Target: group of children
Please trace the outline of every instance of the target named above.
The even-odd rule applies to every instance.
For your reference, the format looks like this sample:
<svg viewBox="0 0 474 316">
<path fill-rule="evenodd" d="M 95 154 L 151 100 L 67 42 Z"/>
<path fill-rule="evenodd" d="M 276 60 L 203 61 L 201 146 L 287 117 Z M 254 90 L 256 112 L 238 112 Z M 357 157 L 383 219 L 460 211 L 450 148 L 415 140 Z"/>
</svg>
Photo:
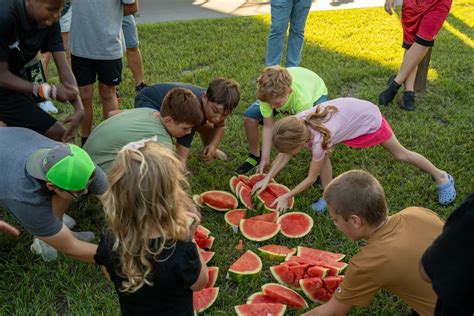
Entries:
<svg viewBox="0 0 474 316">
<path fill-rule="evenodd" d="M 162 83 L 138 89 L 134 110 L 116 111 L 116 106 L 104 107 L 104 121 L 83 138 L 83 148 L 70 144 L 61 144 L 48 138 L 68 140 L 79 123 L 90 125 L 92 103 L 92 67 L 98 71 L 102 98 L 117 98 L 108 85 L 115 86 L 116 72 L 122 65 L 115 58 L 92 65 L 90 56 L 81 54 L 90 47 L 73 43 L 79 39 L 71 36 L 74 73 L 82 73 L 79 90 L 56 41 L 50 40 L 43 47 L 53 52 L 63 84 L 54 89 L 45 85 L 33 85 L 33 95 L 71 102 L 76 108 L 69 130 L 41 112 L 31 112 L 30 96 L 6 92 L 10 86 L 0 89 L 0 100 L 15 100 L 17 107 L 1 111 L 1 118 L 9 126 L 16 126 L 15 116 L 28 111 L 26 128 L 14 127 L 0 128 L 0 146 L 5 154 L 0 157 L 0 164 L 5 171 L 0 181 L 0 207 L 8 209 L 27 230 L 48 246 L 80 260 L 98 263 L 116 288 L 123 314 L 147 314 L 192 315 L 192 291 L 202 289 L 208 281 L 207 268 L 192 237 L 201 217 L 189 197 L 185 170 L 193 135 L 198 132 L 203 142 L 202 160 L 227 159 L 219 148 L 224 136 L 226 119 L 240 102 L 240 87 L 234 80 L 223 78 L 212 79 L 207 89 L 183 83 Z M 402 146 L 377 106 L 371 102 L 354 98 L 328 99 L 328 91 L 323 80 L 311 70 L 300 67 L 269 66 L 265 68 L 257 81 L 257 100 L 244 112 L 244 126 L 249 147 L 249 157 L 235 168 L 236 173 L 268 172 L 266 177 L 254 186 L 254 191 L 262 191 L 302 148 L 310 149 L 312 156 L 307 177 L 274 202 L 278 211 L 284 211 L 288 200 L 310 187 L 320 177 L 324 193 L 311 207 L 319 214 L 327 210 L 335 225 L 352 240 L 368 239 L 368 245 L 351 259 L 344 283 L 329 302 L 311 311 L 307 315 L 347 314 L 353 306 L 366 306 L 381 287 L 388 289 L 401 297 L 419 314 L 428 315 L 434 311 L 436 295 L 416 271 L 423 252 L 442 231 L 443 221 L 431 211 L 421 208 L 409 208 L 389 217 L 383 188 L 373 176 L 363 171 L 349 171 L 332 180 L 331 153 L 339 142 L 356 149 L 382 145 L 398 161 L 411 164 L 431 175 L 437 183 L 439 204 L 447 206 L 457 198 L 453 177 L 435 166 L 425 157 Z M 89 193 L 99 195 L 104 208 L 108 229 L 97 245 L 87 242 L 92 240 L 72 231 L 61 221 L 71 200 Z M 31 19 L 30 13 L 48 4 L 57 12 L 62 1 L 51 0 L 45 5 L 36 0 L 20 1 L 8 0 L 8 8 Z M 50 21 L 44 18 L 46 31 L 38 29 L 35 34 L 40 41 L 53 34 Z M 15 91 L 28 92 L 31 85 L 16 82 Z M 11 65 L 13 76 L 22 77 L 22 65 Z M 270 162 L 272 147 L 278 151 L 276 158 Z M 119 11 L 114 5 L 116 15 L 124 14 L 122 2 Z M 259 125 L 263 125 L 261 151 Z M 432 268 L 427 271 L 432 279 L 436 273 Z M 16 33 L 9 35 L 8 40 L 15 40 Z"/>
</svg>

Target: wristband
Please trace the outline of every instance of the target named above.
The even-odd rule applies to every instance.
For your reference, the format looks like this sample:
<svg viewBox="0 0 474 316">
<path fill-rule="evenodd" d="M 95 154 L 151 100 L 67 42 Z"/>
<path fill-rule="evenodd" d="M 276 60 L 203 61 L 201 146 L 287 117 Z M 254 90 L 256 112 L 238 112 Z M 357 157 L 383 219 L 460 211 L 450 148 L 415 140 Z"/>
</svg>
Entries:
<svg viewBox="0 0 474 316">
<path fill-rule="evenodd" d="M 49 100 L 50 99 L 51 91 L 52 90 L 50 85 L 46 83 L 44 83 L 39 85 L 38 94 L 39 97 L 45 100 Z"/>
</svg>

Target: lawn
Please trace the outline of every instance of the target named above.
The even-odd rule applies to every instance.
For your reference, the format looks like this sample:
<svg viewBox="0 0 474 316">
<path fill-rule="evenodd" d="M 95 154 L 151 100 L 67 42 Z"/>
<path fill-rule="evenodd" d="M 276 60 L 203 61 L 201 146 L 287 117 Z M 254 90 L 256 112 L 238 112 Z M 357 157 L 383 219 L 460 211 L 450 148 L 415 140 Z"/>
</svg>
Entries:
<svg viewBox="0 0 474 316">
<path fill-rule="evenodd" d="M 356 150 L 341 146 L 333 152 L 334 175 L 356 168 L 368 170 L 379 179 L 386 192 L 390 213 L 395 213 L 408 206 L 417 205 L 426 207 L 446 218 L 469 192 L 474 191 L 473 93 L 474 89 L 474 21 L 472 0 L 454 1 L 451 12 L 433 50 L 427 91 L 417 94 L 417 110 L 411 113 L 399 110 L 396 104 L 381 109 L 402 144 L 424 155 L 436 165 L 452 174 L 456 182 L 458 198 L 450 207 L 440 207 L 437 202 L 436 186 L 429 176 L 413 167 L 396 162 L 380 148 Z M 205 164 L 198 159 L 202 146 L 196 137 L 188 166 L 193 194 L 213 189 L 228 190 L 228 181 L 235 166 L 245 158 L 247 150 L 241 115 L 255 97 L 255 80 L 262 69 L 270 16 L 260 16 L 140 25 L 139 30 L 147 83 L 178 81 L 205 86 L 216 76 L 232 77 L 241 84 L 242 99 L 236 111 L 230 117 L 222 148 L 230 157 L 230 161 Z M 385 14 L 382 8 L 339 11 L 311 12 L 308 19 L 302 66 L 313 70 L 325 80 L 331 98 L 350 96 L 376 101 L 378 94 L 385 86 L 388 77 L 396 71 L 403 54 L 401 47 L 402 33 L 398 17 Z M 61 255 L 54 262 L 46 263 L 28 251 L 33 238 L 23 230 L 19 238 L 0 235 L 0 314 L 119 314 L 118 302 L 112 286 L 104 279 L 97 267 L 77 262 Z M 222 213 L 202 209 L 203 223 L 217 239 L 213 250 L 217 252 L 210 264 L 222 268 L 217 284 L 220 288 L 219 296 L 208 315 L 232 314 L 234 305 L 244 304 L 249 295 L 259 290 L 262 284 L 274 281 L 268 269 L 274 262 L 264 261 L 264 271 L 261 278 L 249 284 L 236 284 L 223 278 L 227 269 L 241 253 L 234 248 L 242 236 L 226 228 Z M 290 240 L 278 235 L 270 242 L 291 246 L 304 245 L 347 254 L 349 258 L 356 253 L 359 245 L 347 240 L 334 226 L 328 216 L 311 214 L 316 222 L 313 231 L 302 239 Z M 91 230 L 99 234 L 104 229 L 103 212 L 97 200 L 73 203 L 68 213 L 78 220 L 77 230 Z M 354 309 L 351 315 L 408 315 L 407 305 L 383 290 L 367 309 Z M 310 158 L 309 151 L 296 156 L 276 180 L 292 188 L 305 177 Z M 134 90 L 130 71 L 124 68 L 124 80 L 120 87 L 124 98 L 122 108 L 133 108 Z M 307 206 L 322 194 L 321 188 L 312 188 L 296 197 L 295 210 L 311 212 Z M 260 244 L 245 240 L 245 248 L 255 250 Z M 64 118 L 71 109 L 67 106 L 60 106 L 60 118 Z M 100 111 L 97 106 L 95 125 L 100 122 Z M 7 214 L 6 220 L 13 223 L 14 219 Z M 289 310 L 288 315 L 297 314 Z"/>
</svg>

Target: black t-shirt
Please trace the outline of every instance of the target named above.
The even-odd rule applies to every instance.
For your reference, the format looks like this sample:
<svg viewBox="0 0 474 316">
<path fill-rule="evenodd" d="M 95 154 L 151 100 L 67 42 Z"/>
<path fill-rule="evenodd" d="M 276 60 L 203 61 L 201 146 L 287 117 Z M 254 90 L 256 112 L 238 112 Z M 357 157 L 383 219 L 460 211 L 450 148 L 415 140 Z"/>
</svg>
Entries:
<svg viewBox="0 0 474 316">
<path fill-rule="evenodd" d="M 195 244 L 191 241 L 178 241 L 174 247 L 169 247 L 160 254 L 157 260 L 153 260 L 153 268 L 152 277 L 153 285 L 152 287 L 145 284 L 136 292 L 128 294 L 120 291 L 123 279 L 116 272 L 121 270 L 118 255 L 112 251 L 113 241 L 110 234 L 105 234 L 100 242 L 95 257 L 96 263 L 100 265 L 105 266 L 113 282 L 120 301 L 121 313 L 124 315 L 168 315 L 172 316 L 181 315 L 194 315 L 193 308 L 193 293 L 190 288 L 198 279 L 201 267 L 198 251 Z"/>
<path fill-rule="evenodd" d="M 39 28 L 36 22 L 29 22 L 27 18 L 24 4 L 24 0 L 2 0 L 0 7 L 0 62 L 8 62 L 8 67 L 10 72 L 27 80 L 27 78 L 24 72 L 24 66 L 37 55 L 38 51 L 47 52 L 64 51 L 60 30 L 59 22 L 57 22 L 50 27 L 44 28 Z M 0 87 L 0 93 L 7 91 Z"/>
<path fill-rule="evenodd" d="M 145 107 L 154 109 L 160 111 L 163 100 L 167 93 L 171 90 L 175 88 L 185 88 L 191 90 L 194 95 L 198 98 L 199 102 L 202 106 L 202 93 L 207 91 L 203 88 L 189 84 L 182 83 L 176 82 L 178 83 L 169 83 L 157 84 L 149 86 L 141 90 L 139 94 L 135 98 L 135 108 L 141 108 Z M 182 137 L 177 138 L 177 142 L 181 145 L 187 148 L 190 147 L 196 130 L 193 128 L 191 133 Z M 206 123 L 206 120 L 204 120 L 201 125 Z"/>
<path fill-rule="evenodd" d="M 474 316 L 474 271 L 473 267 L 474 263 L 474 194 L 471 194 L 449 217 L 446 222 L 442 233 L 425 252 L 422 258 L 422 264 L 427 274 L 432 281 L 434 291 L 438 296 L 435 315 L 457 316 L 464 315 Z"/>
</svg>

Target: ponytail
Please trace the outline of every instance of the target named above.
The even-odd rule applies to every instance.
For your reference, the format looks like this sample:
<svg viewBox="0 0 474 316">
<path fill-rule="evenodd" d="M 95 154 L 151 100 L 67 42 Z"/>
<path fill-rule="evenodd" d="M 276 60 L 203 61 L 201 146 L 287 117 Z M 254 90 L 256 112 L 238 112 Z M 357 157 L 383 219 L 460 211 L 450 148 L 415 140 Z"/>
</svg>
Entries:
<svg viewBox="0 0 474 316">
<path fill-rule="evenodd" d="M 328 106 L 324 107 L 322 111 L 320 107 L 318 106 L 315 111 L 306 117 L 304 121 L 305 126 L 310 128 L 318 132 L 322 135 L 323 139 L 321 146 L 325 151 L 329 151 L 330 147 L 331 137 L 332 137 L 330 131 L 322 124 L 327 122 L 331 118 L 333 114 L 338 112 L 338 109 L 334 106 Z"/>
</svg>

